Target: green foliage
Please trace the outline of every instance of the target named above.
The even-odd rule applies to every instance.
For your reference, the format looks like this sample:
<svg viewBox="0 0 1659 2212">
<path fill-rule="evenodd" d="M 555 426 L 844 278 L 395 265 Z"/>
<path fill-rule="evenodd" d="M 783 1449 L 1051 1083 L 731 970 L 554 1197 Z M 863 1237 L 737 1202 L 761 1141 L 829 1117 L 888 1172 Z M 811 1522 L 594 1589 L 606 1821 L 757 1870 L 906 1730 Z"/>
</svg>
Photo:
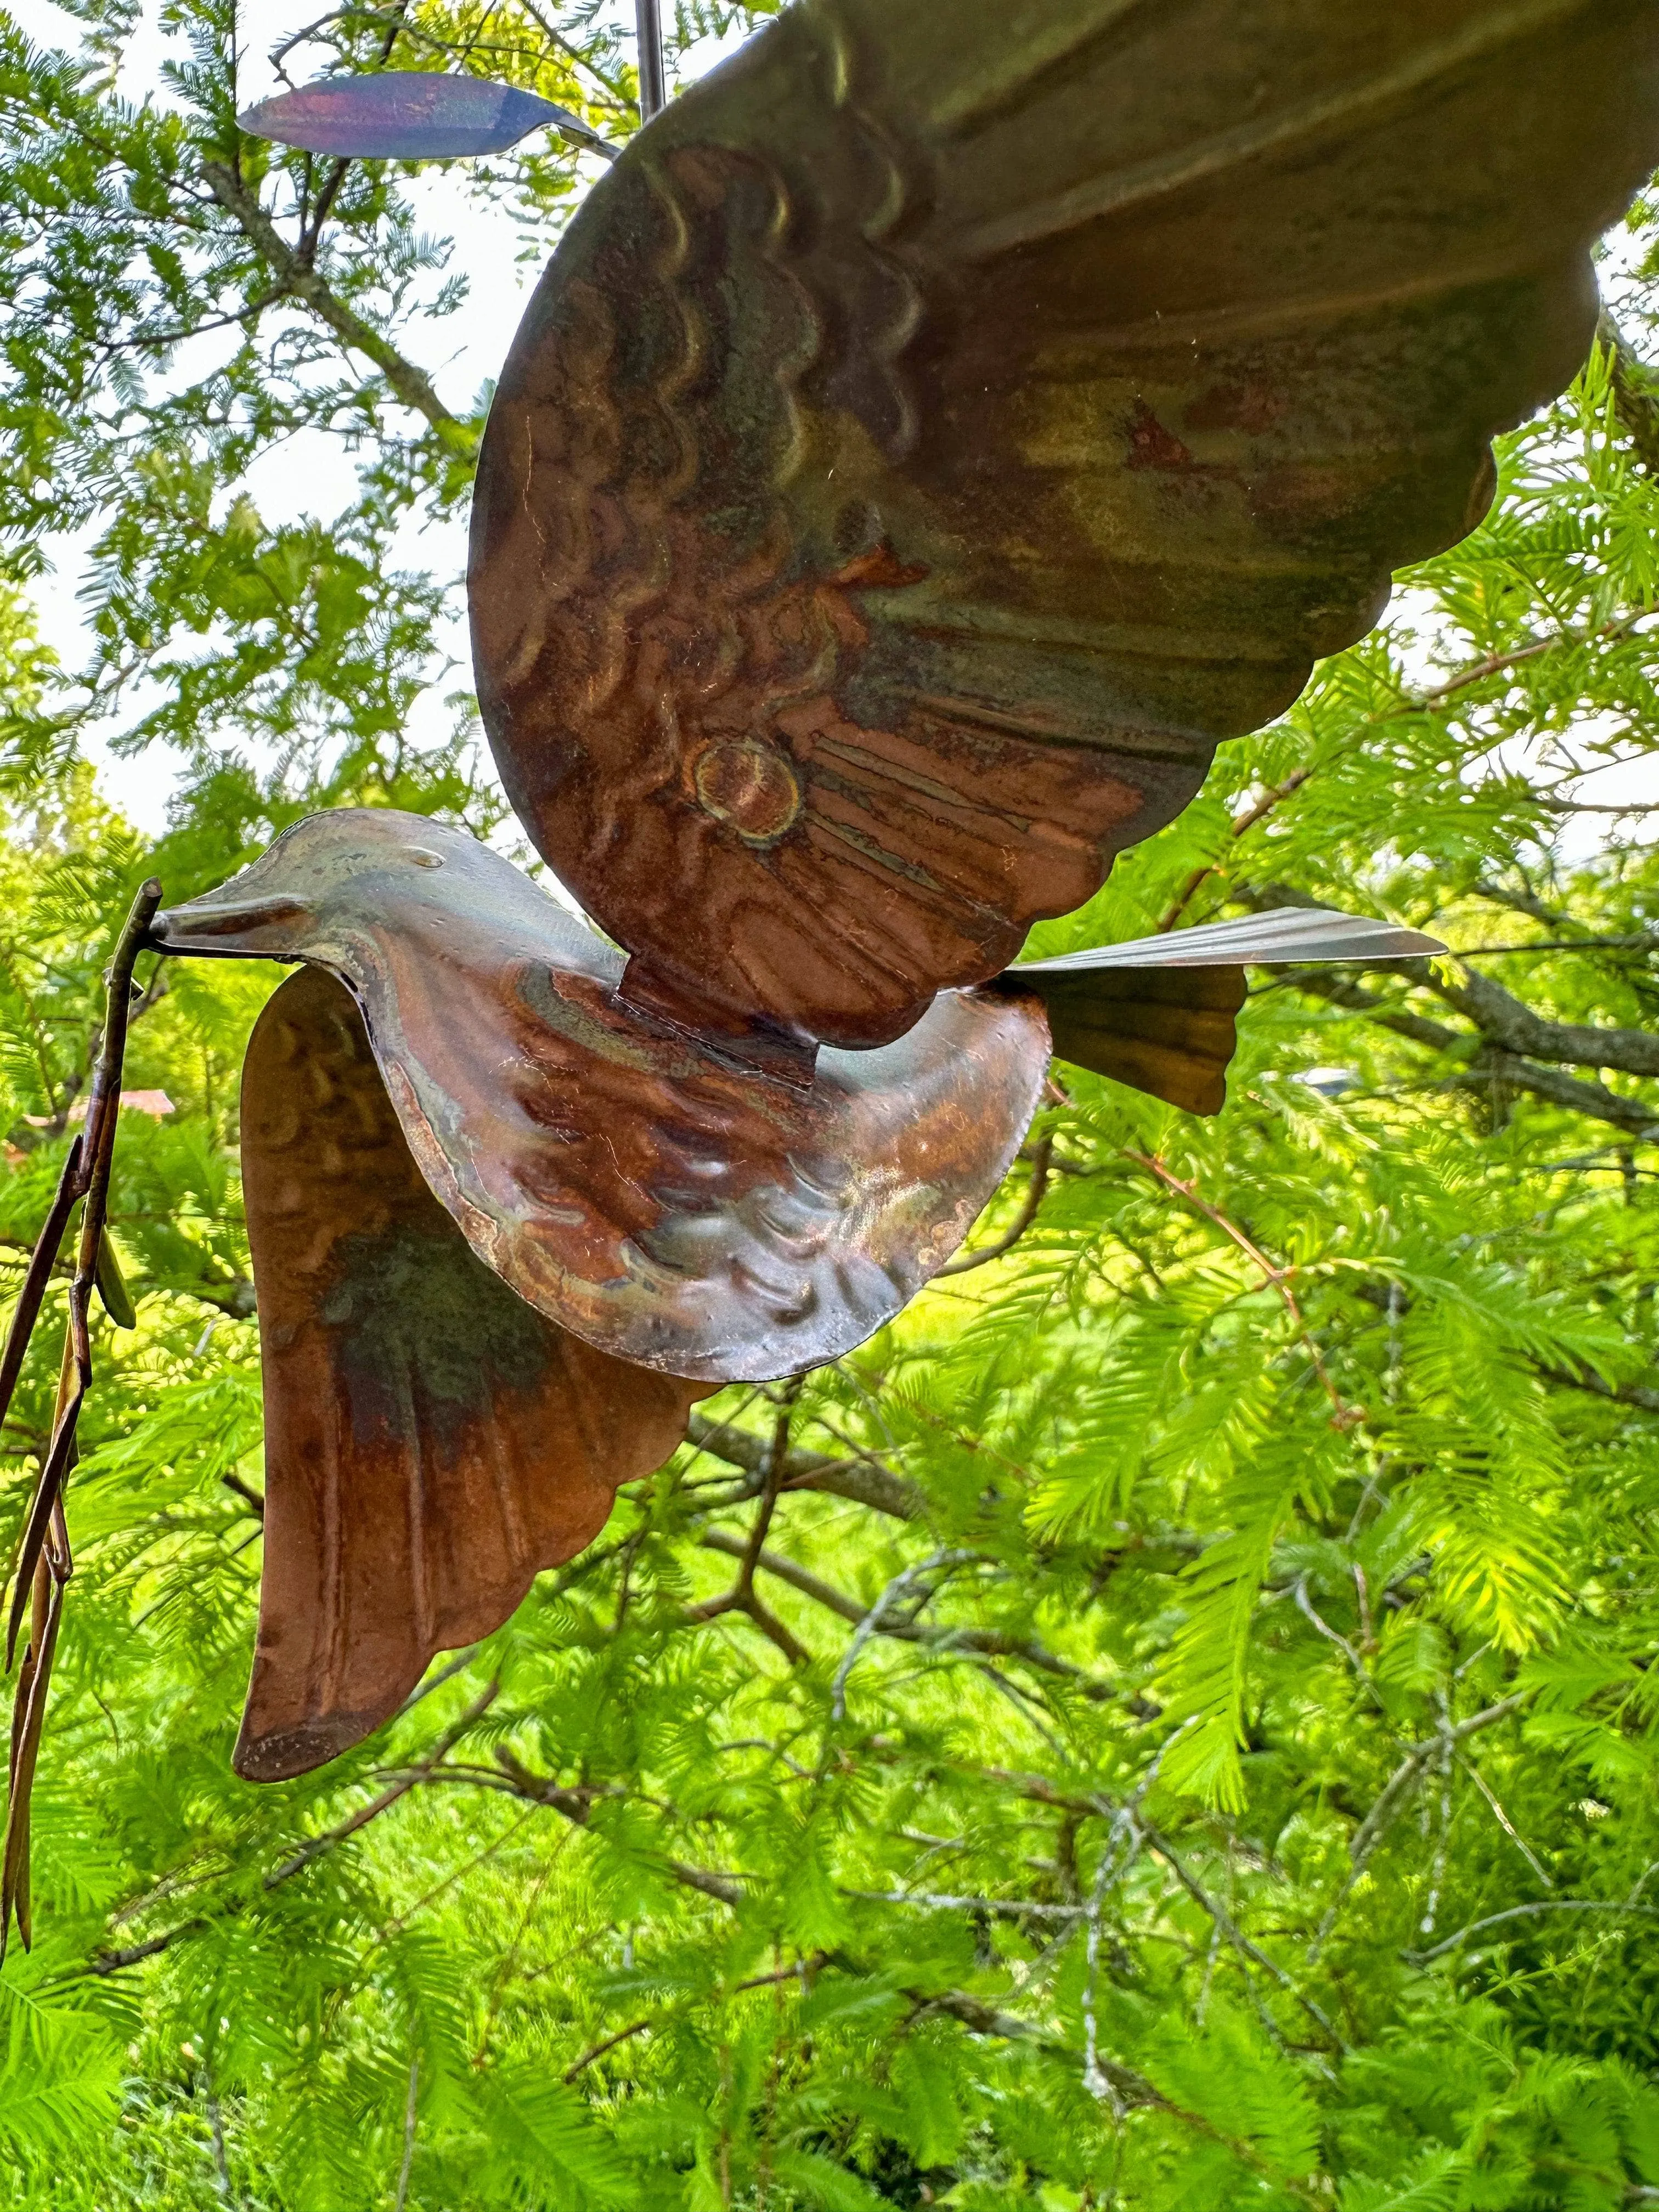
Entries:
<svg viewBox="0 0 1659 2212">
<path fill-rule="evenodd" d="M 496 2212 L 495 2208 L 1162 2212 L 1329 2203 L 1342 2212 L 1595 2212 L 1659 2196 L 1656 1282 L 1659 1279 L 1659 873 L 1634 776 L 1659 750 L 1654 656 L 1659 410 L 1624 345 L 1505 448 L 1501 501 L 1476 538 L 1413 576 L 1376 637 L 1328 665 L 1280 725 L 1226 751 L 1200 805 L 1125 861 L 1089 911 L 1039 933 L 1045 951 L 1296 897 L 1352 904 L 1438 930 L 1464 957 L 1391 972 L 1257 975 L 1224 1115 L 1199 1123 L 1068 1067 L 1038 1121 L 1054 1164 L 1034 1222 L 1006 1257 L 941 1281 L 885 1336 L 803 1384 L 711 1401 L 673 1465 L 623 1493 L 605 1536 L 368 1743 L 317 1777 L 254 1790 L 228 1765 L 258 1606 L 258 1347 L 235 1167 L 239 1061 L 274 970 L 144 960 L 126 1081 L 172 1109 L 124 1114 L 112 1221 L 138 1327 L 102 1319 L 69 1517 L 78 1557 L 36 1802 L 35 1946 L 0 1973 L 0 2166 L 6 2203 L 61 2212 Z M 163 100 L 135 108 L 112 89 L 131 9 L 83 0 L 84 53 L 46 56 L 0 27 L 0 392 L 4 824 L 0 843 L 0 1267 L 14 1290 L 87 1091 L 106 951 L 137 883 L 154 867 L 175 898 L 216 879 L 299 811 L 350 799 L 496 822 L 463 701 L 453 738 L 416 742 L 412 712 L 442 687 L 453 580 L 409 566 L 411 526 L 459 512 L 478 418 L 447 406 L 418 367 L 421 284 L 459 306 L 451 242 L 423 236 L 394 167 L 327 167 L 239 139 L 220 0 L 171 0 L 179 57 Z M 416 4 L 389 59 L 512 75 L 624 133 L 632 57 L 604 10 Z M 185 763 L 168 834 L 154 850 L 95 799 L 81 749 L 97 728 Z M 346 512 L 268 526 L 248 476 L 302 432 L 343 443 L 361 471 Z M 62 671 L 35 641 L 24 594 L 64 528 L 88 532 L 89 665 Z M 568 153 L 545 142 L 471 173 L 539 252 L 579 189 Z M 43 1327 L 3 1438 L 0 1547 L 13 1542 L 51 1414 L 58 1340 Z M 325 31 L 346 58 L 374 59 L 391 17 L 364 8 Z M 1640 328 L 1657 210 L 1638 210 L 1626 325 Z M 747 1605 L 710 1611 L 729 1592 L 759 1514 L 766 1540 Z M 1028 1151 L 980 1237 L 1016 1219 L 1035 1167 Z M 683 40 L 758 12 L 685 7 Z M 780 1422 L 789 1487 L 763 1494 Z"/>
</svg>

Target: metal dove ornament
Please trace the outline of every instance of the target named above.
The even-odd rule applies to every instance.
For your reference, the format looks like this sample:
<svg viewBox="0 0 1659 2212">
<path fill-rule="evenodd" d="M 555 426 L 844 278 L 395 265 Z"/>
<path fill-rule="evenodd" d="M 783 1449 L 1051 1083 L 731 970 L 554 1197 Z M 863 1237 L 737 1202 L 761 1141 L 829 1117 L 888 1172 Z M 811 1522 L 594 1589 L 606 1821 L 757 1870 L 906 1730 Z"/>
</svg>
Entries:
<svg viewBox="0 0 1659 2212">
<path fill-rule="evenodd" d="M 602 1526 L 615 1488 L 667 1458 L 698 1395 L 836 1358 L 890 1319 L 948 1259 L 1018 1152 L 1054 1052 L 1198 1113 L 1218 1109 L 1246 963 L 1432 954 L 1437 941 L 1382 923 L 1298 909 L 1014 966 L 1030 926 L 1089 900 L 1121 850 L 1168 823 L 1200 790 L 1218 742 L 1261 726 L 1379 617 L 1395 569 L 1455 544 L 1493 495 L 1492 439 L 1563 389 L 1588 353 L 1597 307 L 1589 246 L 1659 161 L 1659 15 L 1650 0 L 1428 0 L 1311 13 L 1299 0 L 1037 0 L 1012 15 L 966 0 L 801 0 L 645 127 L 582 204 L 535 292 L 499 382 L 478 467 L 469 584 L 478 697 L 518 818 L 610 942 L 465 835 L 390 811 L 344 811 L 301 822 L 233 884 L 155 918 L 161 951 L 301 962 L 258 1024 L 244 1075 L 244 1162 L 268 1412 L 266 1548 L 258 1654 L 236 1765 L 255 1779 L 297 1773 L 354 1743 L 393 1711 L 436 1650 L 480 1637 Z M 404 159 L 503 146 L 524 96 L 462 78 L 332 80 L 244 118 L 293 144 Z"/>
<path fill-rule="evenodd" d="M 536 1571 L 571 1558 L 604 1526 L 617 1485 L 653 1471 L 678 1446 L 690 1404 L 723 1382 L 783 1376 L 846 1353 L 893 1317 L 951 1255 L 1009 1167 L 1041 1097 L 1052 1050 L 1202 1112 L 1219 1108 L 1247 961 L 1406 957 L 1443 951 L 1437 940 L 1383 923 L 1297 909 L 1016 968 L 981 988 L 939 992 L 901 1039 L 860 1051 L 823 1046 L 805 1079 L 757 1066 L 725 1036 L 700 1036 L 628 1000 L 625 958 L 509 863 L 463 832 L 392 810 L 342 809 L 304 819 L 222 890 L 156 915 L 150 940 L 169 954 L 302 961 L 257 1024 L 244 1072 L 240 1140 L 266 1406 L 265 1553 L 258 1656 L 235 1765 L 251 1779 L 296 1774 L 355 1742 L 397 1709 L 435 1652 L 485 1635 L 514 1609 Z"/>
</svg>

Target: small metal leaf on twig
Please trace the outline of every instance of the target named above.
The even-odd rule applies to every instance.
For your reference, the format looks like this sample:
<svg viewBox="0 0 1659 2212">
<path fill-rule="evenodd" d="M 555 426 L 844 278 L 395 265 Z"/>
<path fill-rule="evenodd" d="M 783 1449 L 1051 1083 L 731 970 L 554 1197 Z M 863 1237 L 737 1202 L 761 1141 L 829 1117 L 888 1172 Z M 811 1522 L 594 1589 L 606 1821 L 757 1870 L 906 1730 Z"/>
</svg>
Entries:
<svg viewBox="0 0 1659 2212">
<path fill-rule="evenodd" d="M 612 155 L 616 150 L 570 110 L 517 88 L 471 76 L 422 72 L 393 72 L 327 78 L 265 100 L 238 115 L 239 127 L 246 133 L 311 152 L 339 157 L 399 160 L 460 158 L 504 152 L 536 130 L 551 126 L 583 146 Z"/>
</svg>

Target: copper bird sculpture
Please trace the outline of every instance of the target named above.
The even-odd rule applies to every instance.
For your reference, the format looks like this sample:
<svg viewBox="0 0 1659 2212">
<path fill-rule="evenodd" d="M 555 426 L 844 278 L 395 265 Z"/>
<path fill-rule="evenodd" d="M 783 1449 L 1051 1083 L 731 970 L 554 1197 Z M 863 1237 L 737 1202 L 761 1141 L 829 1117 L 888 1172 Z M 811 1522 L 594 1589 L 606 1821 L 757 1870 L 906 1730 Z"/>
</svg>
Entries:
<svg viewBox="0 0 1659 2212">
<path fill-rule="evenodd" d="M 1122 849 L 1169 822 L 1199 791 L 1218 741 L 1261 726 L 1379 618 L 1395 569 L 1455 544 L 1491 502 L 1493 438 L 1561 390 L 1588 353 L 1597 308 L 1589 247 L 1659 159 L 1659 10 L 1651 0 L 1413 0 L 1333 11 L 1294 0 L 799 0 L 623 149 L 569 225 L 528 307 L 491 408 L 477 483 L 469 583 L 478 696 L 518 818 L 604 937 L 486 848 L 425 818 L 352 809 L 302 821 L 230 884 L 155 918 L 163 952 L 299 962 L 258 1022 L 244 1073 L 242 1149 L 268 1414 L 266 1547 L 258 1655 L 235 1765 L 253 1779 L 295 1775 L 356 1742 L 395 1710 L 437 1650 L 481 1637 L 604 1525 L 615 1488 L 665 1460 L 699 1395 L 837 1358 L 891 1318 L 948 1259 L 1016 1155 L 1054 1052 L 1198 1113 L 1218 1108 L 1246 963 L 1438 951 L 1414 932 L 1301 909 L 1014 966 L 1030 927 L 1089 900 Z M 244 126 L 305 147 L 400 158 L 491 149 L 565 112 L 464 77 L 331 79 L 256 110 Z"/>
</svg>

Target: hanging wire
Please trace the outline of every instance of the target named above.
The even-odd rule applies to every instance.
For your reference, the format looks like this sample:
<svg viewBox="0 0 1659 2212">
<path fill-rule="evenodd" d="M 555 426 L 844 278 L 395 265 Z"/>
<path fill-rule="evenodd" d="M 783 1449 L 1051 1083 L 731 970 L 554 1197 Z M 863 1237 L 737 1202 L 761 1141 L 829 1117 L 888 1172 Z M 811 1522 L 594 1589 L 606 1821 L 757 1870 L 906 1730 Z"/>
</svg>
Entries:
<svg viewBox="0 0 1659 2212">
<path fill-rule="evenodd" d="M 647 123 L 666 104 L 666 94 L 660 0 L 636 0 L 641 120 Z"/>
</svg>

